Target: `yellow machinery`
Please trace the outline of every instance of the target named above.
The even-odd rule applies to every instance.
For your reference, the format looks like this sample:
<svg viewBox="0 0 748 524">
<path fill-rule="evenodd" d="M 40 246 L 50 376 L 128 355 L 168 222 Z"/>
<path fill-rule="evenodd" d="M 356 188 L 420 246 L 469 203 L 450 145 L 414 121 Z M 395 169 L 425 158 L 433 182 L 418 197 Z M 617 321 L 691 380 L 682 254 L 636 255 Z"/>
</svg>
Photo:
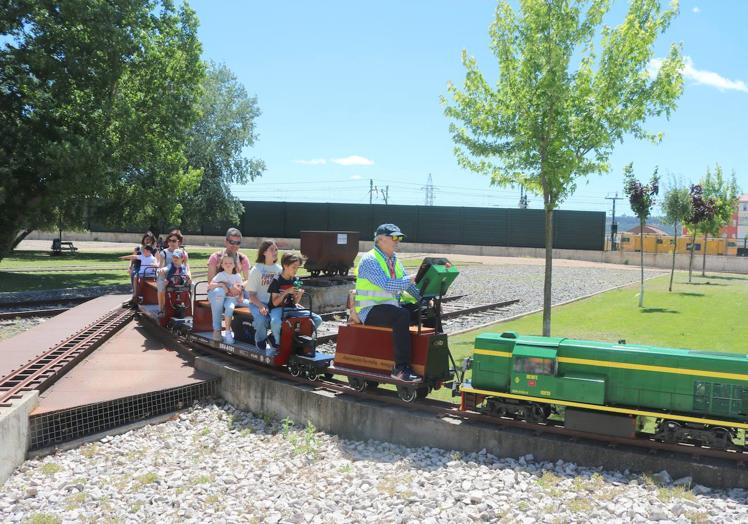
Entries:
<svg viewBox="0 0 748 524">
<path fill-rule="evenodd" d="M 668 235 L 643 234 L 643 252 L 648 253 L 672 253 L 673 247 L 673 237 Z M 735 256 L 737 252 L 737 243 L 735 239 L 715 238 L 708 237 L 706 243 L 706 254 L 711 255 L 722 255 Z M 638 252 L 642 250 L 642 239 L 640 235 L 626 232 L 620 234 L 619 250 Z M 677 236 L 676 253 L 686 254 L 690 252 L 692 236 Z M 696 236 L 694 253 L 703 254 L 704 236 Z"/>
</svg>

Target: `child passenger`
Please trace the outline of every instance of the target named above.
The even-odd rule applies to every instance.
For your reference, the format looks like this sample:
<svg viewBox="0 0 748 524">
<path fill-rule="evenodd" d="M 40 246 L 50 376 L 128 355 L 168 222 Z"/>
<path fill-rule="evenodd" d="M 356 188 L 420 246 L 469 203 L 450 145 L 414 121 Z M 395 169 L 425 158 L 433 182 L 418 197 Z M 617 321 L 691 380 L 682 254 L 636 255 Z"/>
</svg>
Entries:
<svg viewBox="0 0 748 524">
<path fill-rule="evenodd" d="M 167 236 L 167 248 L 159 251 L 157 255 L 158 263 L 160 268 L 157 274 L 157 282 L 158 298 L 160 314 L 163 314 L 165 303 L 165 293 L 167 284 L 167 280 L 166 276 L 172 264 L 173 255 L 178 249 L 181 253 L 181 265 L 184 266 L 189 274 L 188 261 L 188 255 L 186 251 L 180 247 L 183 238 L 179 229 L 173 229 Z"/>
<path fill-rule="evenodd" d="M 262 350 L 266 349 L 266 342 L 269 325 L 269 309 L 270 295 L 268 291 L 268 287 L 275 277 L 281 273 L 282 269 L 278 262 L 278 249 L 274 240 L 266 239 L 259 245 L 256 263 L 250 271 L 246 289 L 249 297 L 249 302 L 248 306 L 253 317 L 253 325 L 255 332 L 255 345 Z"/>
<path fill-rule="evenodd" d="M 224 253 L 221 258 L 220 263 L 221 271 L 215 275 L 208 286 L 208 291 L 218 288 L 222 288 L 226 291 L 221 306 L 211 301 L 211 305 L 213 316 L 213 333 L 212 337 L 214 341 L 221 341 L 221 311 L 214 309 L 217 306 L 221 308 L 225 319 L 226 330 L 226 334 L 223 339 L 226 343 L 233 344 L 233 337 L 230 327 L 234 312 L 234 310 L 237 300 L 241 298 L 243 293 L 243 285 L 241 275 L 237 271 L 234 259 L 229 253 Z"/>
<path fill-rule="evenodd" d="M 316 331 L 323 321 L 319 315 L 304 310 L 299 304 L 305 290 L 295 288 L 296 274 L 302 262 L 301 257 L 293 253 L 285 253 L 281 260 L 282 272 L 271 283 L 268 289 L 270 296 L 270 325 L 275 344 L 273 349 L 277 349 L 279 344 L 283 317 L 300 317 L 311 316 Z"/>
<path fill-rule="evenodd" d="M 143 244 L 139 254 L 126 255 L 118 258 L 122 260 L 131 260 L 131 267 L 135 261 L 138 268 L 133 274 L 133 295 L 131 300 L 131 304 L 137 303 L 137 287 L 135 277 L 155 276 L 155 271 L 158 264 L 155 256 L 154 255 L 154 247 L 150 244 Z"/>
<path fill-rule="evenodd" d="M 170 283 L 174 285 L 189 285 L 191 278 L 189 267 L 187 264 L 187 254 L 183 250 L 178 248 L 171 253 L 169 266 L 159 268 L 158 273 L 157 286 L 158 290 L 159 312 L 160 317 L 164 315 L 164 311 L 166 296 L 166 288 Z"/>
</svg>

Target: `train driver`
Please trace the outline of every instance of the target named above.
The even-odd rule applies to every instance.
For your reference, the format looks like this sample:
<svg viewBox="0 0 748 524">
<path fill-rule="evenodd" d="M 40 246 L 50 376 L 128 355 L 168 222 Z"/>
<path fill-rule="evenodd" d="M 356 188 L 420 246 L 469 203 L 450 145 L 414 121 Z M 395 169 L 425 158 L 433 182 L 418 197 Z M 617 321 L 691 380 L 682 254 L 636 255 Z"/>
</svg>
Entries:
<svg viewBox="0 0 748 524">
<path fill-rule="evenodd" d="M 415 381 L 419 379 L 413 372 L 410 366 L 411 356 L 411 346 L 409 329 L 411 312 L 401 305 L 406 302 L 413 302 L 421 297 L 414 283 L 416 274 L 407 275 L 402 264 L 398 259 L 395 250 L 399 243 L 405 236 L 397 225 L 391 224 L 381 224 L 374 233 L 374 248 L 361 258 L 357 270 L 355 310 L 361 321 L 366 325 L 389 327 L 393 329 L 394 363 L 391 376 L 396 379 L 406 381 Z"/>
</svg>

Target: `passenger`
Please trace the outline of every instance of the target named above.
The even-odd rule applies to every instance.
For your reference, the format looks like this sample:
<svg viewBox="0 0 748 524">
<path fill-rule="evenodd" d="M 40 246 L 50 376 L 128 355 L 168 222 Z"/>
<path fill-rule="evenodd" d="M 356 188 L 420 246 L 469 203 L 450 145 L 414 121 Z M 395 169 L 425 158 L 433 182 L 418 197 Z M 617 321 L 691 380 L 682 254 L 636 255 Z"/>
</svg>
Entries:
<svg viewBox="0 0 748 524">
<path fill-rule="evenodd" d="M 157 255 L 159 270 L 157 273 L 157 284 L 159 308 L 159 316 L 163 315 L 165 303 L 167 280 L 166 275 L 172 264 L 172 258 L 175 251 L 178 249 L 182 252 L 182 264 L 186 267 L 189 274 L 188 255 L 186 251 L 180 247 L 183 240 L 183 237 L 178 229 L 174 229 L 167 235 L 167 248 L 159 251 Z"/>
<path fill-rule="evenodd" d="M 233 256 L 225 252 L 220 261 L 222 271 L 216 274 L 211 280 L 208 286 L 209 291 L 220 288 L 224 291 L 221 306 L 221 310 L 225 319 L 226 327 L 226 334 L 223 339 L 226 343 L 233 344 L 233 336 L 230 329 L 236 303 L 242 296 L 243 290 L 242 277 L 236 270 Z M 215 310 L 213 310 L 214 315 L 213 333 L 212 337 L 214 341 L 221 341 L 220 316 L 217 325 L 215 322 Z M 211 306 L 213 309 L 213 301 L 211 301 Z"/>
<path fill-rule="evenodd" d="M 420 299 L 420 295 L 414 283 L 416 274 L 407 275 L 395 252 L 396 247 L 405 236 L 397 225 L 391 224 L 382 224 L 376 230 L 374 236 L 374 248 L 362 257 L 357 268 L 355 311 L 360 319 L 365 325 L 389 327 L 393 329 L 394 365 L 391 375 L 395 379 L 407 381 L 415 381 L 419 378 L 413 372 L 410 366 L 411 358 L 411 345 L 409 329 L 411 314 L 410 310 L 402 306 L 402 302 L 412 302 L 416 299 Z"/>
<path fill-rule="evenodd" d="M 166 289 L 168 285 L 190 285 L 191 277 L 190 271 L 187 260 L 187 252 L 180 248 L 176 248 L 170 255 L 170 261 L 168 266 L 158 268 L 157 287 L 158 291 L 159 313 L 159 317 L 163 317 L 165 313 Z"/>
<path fill-rule="evenodd" d="M 237 228 L 229 228 L 226 233 L 225 240 L 225 249 L 212 254 L 208 261 L 208 280 L 210 283 L 220 270 L 221 260 L 225 254 L 231 256 L 234 261 L 235 267 L 240 269 L 236 272 L 241 275 L 243 281 L 247 281 L 250 267 L 249 259 L 239 251 L 242 239 L 242 234 Z M 221 318 L 224 308 L 224 299 L 226 296 L 226 290 L 221 285 L 208 290 L 208 299 L 211 305 L 213 334 L 213 340 L 220 340 L 221 324 Z M 225 328 L 229 331 L 230 325 Z"/>
<path fill-rule="evenodd" d="M 268 290 L 270 294 L 270 322 L 274 343 L 273 349 L 277 349 L 280 343 L 280 336 L 283 317 L 302 317 L 311 316 L 316 331 L 322 322 L 321 316 L 303 309 L 299 304 L 304 293 L 303 289 L 297 289 L 295 285 L 296 275 L 302 261 L 301 257 L 293 253 L 285 253 L 281 260 L 282 271 L 270 284 Z"/>
<path fill-rule="evenodd" d="M 150 243 L 145 243 L 139 251 L 140 254 L 127 255 L 120 257 L 121 260 L 131 260 L 131 267 L 135 265 L 138 269 L 133 276 L 133 295 L 129 303 L 131 305 L 137 304 L 137 287 L 135 277 L 155 276 L 155 272 L 158 264 L 156 258 L 153 254 L 155 248 Z M 133 264 L 134 261 L 138 264 Z"/>
<path fill-rule="evenodd" d="M 128 272 L 131 278 L 131 283 L 133 290 L 133 298 L 122 305 L 125 307 L 133 307 L 137 304 L 136 291 L 136 285 L 135 280 L 138 275 L 139 267 L 140 269 L 140 260 L 135 257 L 120 257 L 120 259 L 129 259 L 130 263 L 128 267 Z M 142 247 L 146 245 L 155 245 L 156 241 L 155 236 L 148 230 L 142 237 L 140 245 L 135 247 L 132 254 L 137 256 L 142 254 Z"/>
<path fill-rule="evenodd" d="M 259 246 L 255 265 L 251 269 L 247 283 L 246 290 L 248 294 L 248 306 L 253 317 L 253 325 L 255 332 L 255 345 L 260 349 L 265 350 L 267 345 L 266 340 L 270 323 L 268 306 L 270 301 L 270 296 L 268 288 L 273 279 L 281 273 L 282 268 L 278 263 L 278 247 L 273 239 L 264 239 Z"/>
</svg>

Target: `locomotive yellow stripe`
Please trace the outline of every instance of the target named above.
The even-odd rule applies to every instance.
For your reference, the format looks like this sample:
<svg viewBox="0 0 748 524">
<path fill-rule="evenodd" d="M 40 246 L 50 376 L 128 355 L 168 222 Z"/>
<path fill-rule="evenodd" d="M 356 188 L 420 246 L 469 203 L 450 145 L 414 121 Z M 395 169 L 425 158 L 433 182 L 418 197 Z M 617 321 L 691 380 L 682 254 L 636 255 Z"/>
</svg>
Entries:
<svg viewBox="0 0 748 524">
<path fill-rule="evenodd" d="M 568 357 L 558 357 L 558 362 L 564 363 L 615 368 L 647 371 L 685 375 L 700 376 L 737 380 L 748 381 L 748 375 L 743 374 L 701 370 L 637 364 L 596 360 L 572 358 Z"/>
<path fill-rule="evenodd" d="M 511 358 L 513 353 L 507 352 L 478 349 L 475 349 L 473 354 L 479 354 L 483 355 L 496 356 L 500 357 Z"/>
<path fill-rule="evenodd" d="M 700 423 L 712 425 L 725 425 L 738 428 L 748 429 L 748 424 L 744 423 L 729 421 L 704 418 L 691 417 L 666 413 L 633 409 L 620 408 L 608 406 L 604 406 L 568 401 L 558 400 L 490 391 L 466 387 L 462 386 L 460 392 L 473 393 L 488 396 L 502 397 L 551 404 L 601 411 L 659 418 L 664 418 L 671 420 Z"/>
<path fill-rule="evenodd" d="M 668 367 L 607 361 L 566 357 L 558 357 L 557 362 L 564 363 L 603 367 L 646 371 L 706 377 L 730 379 L 735 380 L 748 381 L 748 375 L 744 374 L 701 370 Z M 475 349 L 474 354 L 486 355 L 499 357 L 512 358 L 512 352 L 491 351 L 493 350 Z"/>
</svg>

